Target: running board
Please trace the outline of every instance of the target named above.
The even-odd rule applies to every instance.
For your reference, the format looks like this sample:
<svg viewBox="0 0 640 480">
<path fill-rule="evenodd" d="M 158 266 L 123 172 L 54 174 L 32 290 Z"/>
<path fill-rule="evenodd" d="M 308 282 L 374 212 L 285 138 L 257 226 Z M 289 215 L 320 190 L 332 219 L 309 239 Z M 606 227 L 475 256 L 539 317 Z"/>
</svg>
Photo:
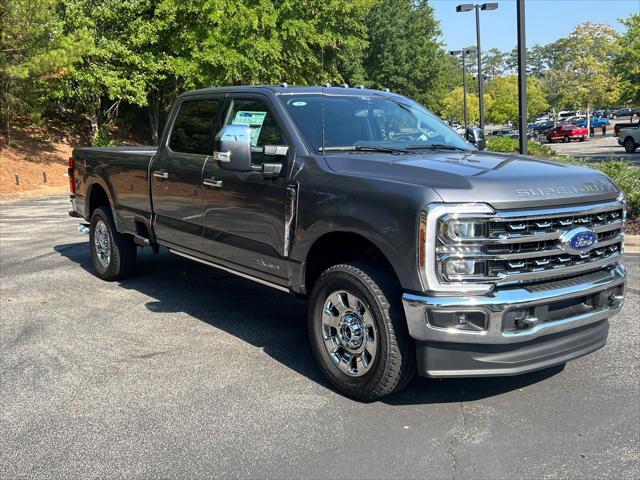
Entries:
<svg viewBox="0 0 640 480">
<path fill-rule="evenodd" d="M 173 249 L 169 249 L 169 252 L 176 255 L 201 263 L 227 272 L 235 275 L 261 284 L 287 293 L 291 293 L 290 289 L 273 283 L 229 268 L 215 263 L 204 260 L 199 258 Z"/>
<path fill-rule="evenodd" d="M 145 237 L 136 234 L 136 235 L 133 236 L 133 240 L 136 245 L 143 246 L 150 246 L 151 244 L 149 239 Z"/>
</svg>

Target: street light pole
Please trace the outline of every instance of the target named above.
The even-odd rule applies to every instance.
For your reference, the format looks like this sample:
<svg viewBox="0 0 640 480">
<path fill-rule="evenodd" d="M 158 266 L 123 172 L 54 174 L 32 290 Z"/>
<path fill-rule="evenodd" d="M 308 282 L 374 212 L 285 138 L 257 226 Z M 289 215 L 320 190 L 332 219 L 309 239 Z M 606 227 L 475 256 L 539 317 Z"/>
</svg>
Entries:
<svg viewBox="0 0 640 480">
<path fill-rule="evenodd" d="M 484 119 L 483 82 L 482 72 L 481 55 L 480 25 L 480 5 L 476 4 L 475 7 L 476 22 L 477 50 L 477 66 L 478 84 L 479 106 L 479 128 L 484 131 Z"/>
<path fill-rule="evenodd" d="M 520 154 L 527 155 L 527 111 L 526 56 L 526 39 L 525 32 L 526 28 L 525 19 L 525 0 L 517 0 L 517 11 L 518 63 L 518 84 L 519 106 L 519 150 Z"/>
<path fill-rule="evenodd" d="M 463 111 L 464 123 L 465 135 L 467 130 L 468 124 L 467 99 L 466 73 L 466 50 L 462 50 L 462 63 L 463 85 Z"/>
<path fill-rule="evenodd" d="M 477 63 L 478 85 L 479 107 L 479 125 L 480 129 L 484 130 L 484 100 L 483 96 L 484 92 L 484 80 L 482 72 L 482 65 L 480 23 L 480 10 L 494 10 L 498 8 L 498 4 L 494 2 L 489 3 L 477 4 L 461 4 L 456 7 L 456 12 L 466 12 L 475 9 L 476 31 L 477 40 L 476 44 L 477 52 Z"/>
<path fill-rule="evenodd" d="M 463 86 L 463 119 L 465 131 L 466 132 L 468 125 L 467 93 L 466 70 L 466 57 L 467 55 L 475 53 L 473 48 L 465 48 L 461 50 L 448 51 L 451 56 L 461 56 L 462 64 Z"/>
</svg>

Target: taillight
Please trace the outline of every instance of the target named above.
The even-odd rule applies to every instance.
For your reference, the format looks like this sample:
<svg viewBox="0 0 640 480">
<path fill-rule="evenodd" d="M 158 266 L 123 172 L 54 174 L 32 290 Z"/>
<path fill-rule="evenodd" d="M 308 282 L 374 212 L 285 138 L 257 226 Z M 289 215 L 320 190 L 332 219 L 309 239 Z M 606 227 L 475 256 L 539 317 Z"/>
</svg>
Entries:
<svg viewBox="0 0 640 480">
<path fill-rule="evenodd" d="M 74 157 L 69 157 L 68 164 L 68 172 L 69 182 L 70 192 L 73 196 L 76 192 L 76 188 L 75 184 L 74 171 L 75 161 Z"/>
</svg>

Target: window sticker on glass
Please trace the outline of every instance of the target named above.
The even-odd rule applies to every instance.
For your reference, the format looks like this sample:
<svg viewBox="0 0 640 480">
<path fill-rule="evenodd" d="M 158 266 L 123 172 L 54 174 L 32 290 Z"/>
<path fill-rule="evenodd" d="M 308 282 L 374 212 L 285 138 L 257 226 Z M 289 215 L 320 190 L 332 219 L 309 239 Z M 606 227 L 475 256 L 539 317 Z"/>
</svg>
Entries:
<svg viewBox="0 0 640 480">
<path fill-rule="evenodd" d="M 237 125 L 248 125 L 251 129 L 251 142 L 252 146 L 257 146 L 258 140 L 263 123 L 268 112 L 250 111 L 238 111 L 233 119 L 232 124 Z"/>
</svg>

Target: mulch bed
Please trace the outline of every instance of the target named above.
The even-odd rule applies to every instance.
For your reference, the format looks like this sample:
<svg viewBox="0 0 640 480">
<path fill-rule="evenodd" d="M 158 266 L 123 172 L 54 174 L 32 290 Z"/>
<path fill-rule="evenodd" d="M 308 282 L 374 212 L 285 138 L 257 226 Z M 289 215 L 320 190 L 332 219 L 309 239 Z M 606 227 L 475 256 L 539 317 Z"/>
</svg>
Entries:
<svg viewBox="0 0 640 480">
<path fill-rule="evenodd" d="M 625 233 L 628 235 L 640 235 L 640 216 L 636 216 L 636 217 L 627 218 L 625 228 Z"/>
</svg>

